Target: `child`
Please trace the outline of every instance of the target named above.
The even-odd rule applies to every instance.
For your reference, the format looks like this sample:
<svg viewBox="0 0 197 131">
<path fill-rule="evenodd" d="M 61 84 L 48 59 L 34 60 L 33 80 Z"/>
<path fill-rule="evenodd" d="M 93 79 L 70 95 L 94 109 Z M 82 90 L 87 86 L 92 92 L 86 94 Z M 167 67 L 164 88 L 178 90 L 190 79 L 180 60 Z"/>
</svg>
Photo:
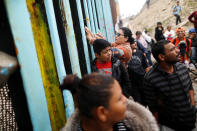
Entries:
<svg viewBox="0 0 197 131">
<path fill-rule="evenodd" d="M 129 79 L 128 74 L 122 63 L 116 58 L 112 56 L 112 52 L 111 50 L 110 43 L 107 41 L 103 39 L 98 39 L 94 41 L 93 47 L 96 59 L 92 62 L 91 66 L 92 68 L 92 72 L 99 72 L 103 74 L 108 74 L 113 76 L 120 84 L 123 90 L 123 94 L 128 97 L 129 95 L 127 92 L 129 91 L 131 87 Z"/>
</svg>

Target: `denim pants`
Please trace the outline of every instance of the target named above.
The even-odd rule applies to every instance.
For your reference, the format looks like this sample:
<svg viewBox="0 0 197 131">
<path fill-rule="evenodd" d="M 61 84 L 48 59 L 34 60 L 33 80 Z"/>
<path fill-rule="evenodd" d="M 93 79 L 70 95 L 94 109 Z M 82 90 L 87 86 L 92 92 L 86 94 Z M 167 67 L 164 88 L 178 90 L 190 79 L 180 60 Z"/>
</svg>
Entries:
<svg viewBox="0 0 197 131">
<path fill-rule="evenodd" d="M 191 61 L 192 63 L 196 63 L 197 61 L 197 47 L 191 47 Z"/>
<path fill-rule="evenodd" d="M 146 53 L 146 57 L 148 61 L 150 67 L 151 66 L 153 65 L 151 58 L 151 51 L 149 51 Z"/>
<path fill-rule="evenodd" d="M 181 23 L 181 19 L 180 15 L 177 14 L 175 15 L 176 19 L 176 25 L 178 25 L 178 22 Z"/>
</svg>

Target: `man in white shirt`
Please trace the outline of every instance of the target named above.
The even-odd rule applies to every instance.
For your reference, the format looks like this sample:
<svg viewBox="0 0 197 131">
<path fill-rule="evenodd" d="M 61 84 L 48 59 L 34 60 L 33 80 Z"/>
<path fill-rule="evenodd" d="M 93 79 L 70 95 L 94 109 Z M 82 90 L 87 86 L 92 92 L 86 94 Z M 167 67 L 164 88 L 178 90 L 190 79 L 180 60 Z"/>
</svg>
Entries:
<svg viewBox="0 0 197 131">
<path fill-rule="evenodd" d="M 142 35 L 145 40 L 150 43 L 151 43 L 151 37 L 148 35 L 146 30 L 142 32 Z"/>
<path fill-rule="evenodd" d="M 171 41 L 175 36 L 175 32 L 172 30 L 170 24 L 169 26 L 168 24 L 167 29 L 164 34 L 164 35 L 166 39 L 167 40 Z"/>
</svg>

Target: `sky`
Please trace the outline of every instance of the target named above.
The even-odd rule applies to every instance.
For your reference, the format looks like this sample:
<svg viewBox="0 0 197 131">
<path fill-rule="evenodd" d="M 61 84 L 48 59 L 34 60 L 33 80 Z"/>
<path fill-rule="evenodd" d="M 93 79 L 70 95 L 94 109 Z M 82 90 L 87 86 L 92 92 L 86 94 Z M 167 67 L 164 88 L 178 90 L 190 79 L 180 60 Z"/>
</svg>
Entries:
<svg viewBox="0 0 197 131">
<path fill-rule="evenodd" d="M 134 15 L 138 13 L 144 4 L 146 0 L 118 0 L 119 3 L 121 16 L 123 17 L 131 15 Z"/>
</svg>

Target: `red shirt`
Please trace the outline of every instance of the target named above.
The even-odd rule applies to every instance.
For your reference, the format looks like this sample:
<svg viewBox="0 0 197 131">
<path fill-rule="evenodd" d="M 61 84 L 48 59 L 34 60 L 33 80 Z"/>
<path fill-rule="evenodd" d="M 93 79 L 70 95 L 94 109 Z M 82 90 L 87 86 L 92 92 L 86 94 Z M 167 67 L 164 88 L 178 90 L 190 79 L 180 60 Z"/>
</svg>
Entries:
<svg viewBox="0 0 197 131">
<path fill-rule="evenodd" d="M 197 11 L 194 11 L 188 18 L 189 21 L 193 23 L 195 28 L 197 29 Z M 192 19 L 193 18 L 195 19 Z"/>
<path fill-rule="evenodd" d="M 185 37 L 184 40 L 187 45 L 186 49 L 185 58 L 184 59 L 187 60 L 187 57 L 188 55 L 187 55 L 191 49 L 191 40 L 190 39 L 188 39 L 189 40 L 189 45 L 188 44 Z M 180 43 L 180 40 L 178 38 L 176 38 L 176 42 L 175 45 L 176 47 L 178 47 L 178 45 Z M 184 62 L 183 57 L 181 56 L 181 62 Z M 171 42 L 173 43 L 174 39 Z M 188 47 L 188 46 L 190 46 Z M 189 51 L 188 50 L 189 49 Z"/>
<path fill-rule="evenodd" d="M 96 67 L 98 68 L 99 72 L 106 74 L 108 74 L 112 75 L 112 62 L 110 61 L 102 64 L 98 62 L 96 62 Z"/>
</svg>

